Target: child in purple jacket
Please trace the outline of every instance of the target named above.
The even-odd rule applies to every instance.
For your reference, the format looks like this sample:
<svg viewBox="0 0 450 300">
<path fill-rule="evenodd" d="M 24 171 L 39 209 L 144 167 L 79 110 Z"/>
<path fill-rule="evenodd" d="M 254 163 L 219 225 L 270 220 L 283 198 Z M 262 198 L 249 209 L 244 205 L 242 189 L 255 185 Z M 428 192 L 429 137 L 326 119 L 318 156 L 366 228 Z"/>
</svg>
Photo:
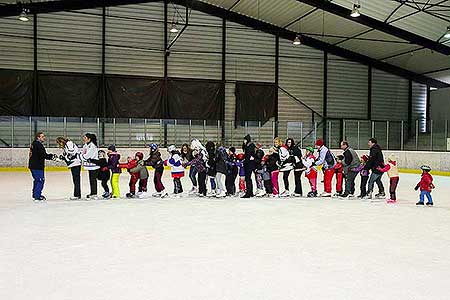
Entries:
<svg viewBox="0 0 450 300">
<path fill-rule="evenodd" d="M 110 145 L 108 148 L 107 152 L 108 158 L 108 167 L 111 171 L 112 175 L 111 176 L 111 185 L 112 189 L 111 196 L 113 198 L 120 198 L 119 178 L 121 173 L 122 172 L 120 167 L 118 167 L 120 158 L 120 154 L 117 153 L 115 145 Z"/>
<path fill-rule="evenodd" d="M 361 192 L 358 198 L 362 198 L 367 195 L 367 184 L 369 177 L 369 171 L 364 169 L 365 165 L 368 160 L 368 156 L 367 155 L 363 155 L 361 158 L 361 165 L 351 170 L 354 172 L 359 172 L 361 177 L 361 181 L 360 188 Z"/>
</svg>

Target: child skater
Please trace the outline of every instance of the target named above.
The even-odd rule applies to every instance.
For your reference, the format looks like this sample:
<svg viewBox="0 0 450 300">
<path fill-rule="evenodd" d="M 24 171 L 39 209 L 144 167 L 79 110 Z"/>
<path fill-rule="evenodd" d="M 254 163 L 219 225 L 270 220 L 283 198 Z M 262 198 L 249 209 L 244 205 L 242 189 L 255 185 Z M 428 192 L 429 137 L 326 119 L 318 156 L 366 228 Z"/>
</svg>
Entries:
<svg viewBox="0 0 450 300">
<path fill-rule="evenodd" d="M 307 147 L 306 148 L 305 155 L 303 159 L 303 163 L 305 170 L 305 176 L 309 181 L 311 189 L 311 190 L 307 195 L 307 197 L 311 198 L 313 197 L 317 197 L 317 171 L 315 165 L 314 167 L 314 163 L 316 159 L 314 155 L 314 148 L 309 146 Z"/>
<path fill-rule="evenodd" d="M 336 162 L 337 162 L 334 168 L 336 176 L 336 194 L 333 196 L 337 197 L 341 196 L 343 192 L 343 180 L 344 176 L 343 171 L 343 164 L 344 156 L 342 155 L 338 155 L 336 158 Z"/>
<path fill-rule="evenodd" d="M 129 193 L 126 194 L 126 198 L 134 198 L 136 193 L 136 183 L 138 182 L 139 178 L 139 172 L 132 172 L 132 171 L 137 165 L 137 161 L 136 157 L 134 160 L 130 155 L 128 158 L 127 156 L 127 163 L 119 163 L 118 167 L 127 169 L 130 175 L 129 188 Z"/>
<path fill-rule="evenodd" d="M 111 195 L 109 191 L 108 182 L 110 178 L 110 171 L 108 167 L 108 163 L 106 157 L 107 157 L 105 151 L 99 149 L 98 154 L 98 161 L 94 162 L 100 167 L 100 171 L 98 175 L 98 181 L 99 179 L 104 190 L 104 192 L 101 198 L 108 199 L 112 196 Z"/>
<path fill-rule="evenodd" d="M 361 165 L 351 170 L 360 173 L 361 180 L 360 185 L 360 195 L 357 197 L 363 199 L 367 194 L 367 183 L 369 179 L 369 171 L 364 169 L 365 164 L 368 160 L 368 156 L 367 155 L 363 155 L 360 160 Z"/>
<path fill-rule="evenodd" d="M 200 197 L 204 197 L 207 195 L 206 178 L 207 176 L 206 171 L 206 165 L 207 153 L 205 148 L 198 139 L 193 139 L 191 142 L 191 148 L 193 151 L 193 156 L 194 156 L 193 160 L 187 163 L 188 166 L 195 167 L 198 173 L 198 194 Z"/>
<path fill-rule="evenodd" d="M 264 196 L 265 195 L 272 195 L 273 193 L 273 188 L 271 180 L 271 171 L 269 171 L 268 166 L 267 164 L 269 159 L 269 155 L 265 155 L 262 160 L 262 170 L 261 174 L 264 186 L 265 192 Z"/>
<path fill-rule="evenodd" d="M 236 151 L 235 147 L 230 147 L 228 150 L 227 171 L 226 179 L 226 183 L 227 195 L 230 196 L 234 196 L 236 193 L 236 189 L 235 182 L 239 172 L 238 168 L 236 164 L 237 160 L 236 155 Z"/>
<path fill-rule="evenodd" d="M 159 197 L 163 198 L 169 195 L 168 194 L 162 182 L 162 178 L 164 169 L 164 161 L 162 160 L 158 145 L 154 143 L 149 144 L 150 152 L 149 158 L 145 161 L 145 165 L 150 166 L 154 168 L 154 176 L 153 180 L 156 192 L 151 196 L 155 197 Z"/>
<path fill-rule="evenodd" d="M 389 188 L 390 193 L 390 197 L 387 201 L 387 203 L 391 204 L 395 204 L 397 202 L 396 197 L 396 190 L 398 185 L 399 179 L 399 173 L 398 169 L 396 156 L 392 153 L 388 158 L 387 162 L 383 168 L 379 167 L 378 170 L 382 172 L 387 172 L 389 179 L 390 183 Z"/>
<path fill-rule="evenodd" d="M 279 193 L 279 182 L 278 184 L 279 170 L 278 165 L 279 157 L 278 150 L 273 147 L 269 149 L 269 154 L 266 161 L 266 166 L 267 170 L 270 174 L 271 178 L 272 194 L 271 192 L 270 197 L 278 197 Z"/>
<path fill-rule="evenodd" d="M 115 145 L 110 145 L 108 148 L 107 152 L 108 158 L 108 167 L 111 171 L 111 182 L 112 192 L 111 194 L 112 198 L 120 198 L 119 178 L 122 171 L 118 166 L 120 159 L 120 154 L 117 153 Z"/>
<path fill-rule="evenodd" d="M 433 178 L 430 173 L 431 169 L 431 167 L 424 165 L 422 166 L 421 167 L 422 173 L 420 182 L 416 185 L 415 189 L 416 191 L 420 189 L 420 198 L 419 202 L 416 203 L 416 205 L 424 205 L 424 201 L 425 195 L 429 201 L 425 204 L 428 206 L 433 206 L 433 202 L 431 194 L 431 192 L 435 187 L 433 183 Z"/>
<path fill-rule="evenodd" d="M 176 148 L 175 145 L 170 145 L 167 149 L 170 155 L 169 159 L 164 162 L 164 164 L 171 167 L 171 174 L 173 179 L 174 185 L 174 194 L 179 197 L 179 194 L 183 193 L 182 183 L 181 182 L 181 178 L 184 177 L 184 168 L 182 164 L 182 159 L 180 153 Z"/>
<path fill-rule="evenodd" d="M 136 162 L 137 162 L 136 167 L 135 167 L 129 171 L 132 173 L 137 173 L 139 174 L 139 178 L 138 191 L 136 195 L 139 198 L 145 198 L 147 195 L 147 185 L 149 174 L 147 169 L 145 165 L 145 161 L 143 159 L 144 156 L 142 152 L 137 152 L 135 156 Z"/>
<path fill-rule="evenodd" d="M 256 167 L 255 174 L 256 179 L 257 191 L 255 195 L 257 197 L 262 197 L 266 195 L 266 191 L 264 187 L 264 181 L 262 177 L 263 172 L 264 174 L 263 168 L 264 162 L 263 164 L 263 159 L 265 155 L 264 151 L 262 149 L 262 144 L 258 143 L 256 143 L 255 158 L 255 163 Z"/>
<path fill-rule="evenodd" d="M 216 196 L 217 198 L 221 198 L 226 197 L 227 193 L 226 186 L 226 182 L 227 166 L 228 156 L 226 150 L 223 146 L 218 147 L 215 157 L 216 178 Z"/>
<path fill-rule="evenodd" d="M 241 197 L 246 194 L 246 192 L 245 171 L 243 163 L 244 157 L 244 153 L 238 153 L 236 157 L 236 166 L 238 167 L 239 171 L 239 192 L 238 196 Z"/>
</svg>

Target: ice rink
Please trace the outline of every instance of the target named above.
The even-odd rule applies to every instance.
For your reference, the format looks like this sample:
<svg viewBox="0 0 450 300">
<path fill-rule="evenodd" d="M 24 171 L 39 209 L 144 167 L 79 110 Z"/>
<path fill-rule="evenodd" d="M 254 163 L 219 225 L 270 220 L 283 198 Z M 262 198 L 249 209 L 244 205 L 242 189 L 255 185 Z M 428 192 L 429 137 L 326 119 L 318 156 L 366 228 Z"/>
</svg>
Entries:
<svg viewBox="0 0 450 300">
<path fill-rule="evenodd" d="M 0 299 L 54 300 L 147 299 L 167 300 L 204 299 L 256 300 L 271 299 L 450 299 L 450 178 L 435 176 L 434 207 L 415 207 L 419 193 L 412 190 L 421 175 L 401 174 L 398 195 L 399 203 L 395 205 L 357 200 L 290 198 L 241 199 L 237 198 L 215 199 L 209 198 L 123 199 L 117 200 L 75 201 L 65 200 L 72 194 L 71 174 L 67 172 L 47 172 L 44 193 L 49 200 L 45 203 L 35 203 L 30 199 L 31 175 L 24 172 L 0 173 Z M 121 194 L 127 193 L 128 174 L 121 174 Z M 170 174 L 166 170 L 164 178 L 168 189 L 172 189 Z M 83 173 L 83 195 L 87 194 L 88 176 Z M 182 181 L 185 191 L 192 187 L 186 176 Z M 310 188 L 304 180 L 304 191 Z M 151 180 L 148 189 L 154 191 Z"/>
</svg>

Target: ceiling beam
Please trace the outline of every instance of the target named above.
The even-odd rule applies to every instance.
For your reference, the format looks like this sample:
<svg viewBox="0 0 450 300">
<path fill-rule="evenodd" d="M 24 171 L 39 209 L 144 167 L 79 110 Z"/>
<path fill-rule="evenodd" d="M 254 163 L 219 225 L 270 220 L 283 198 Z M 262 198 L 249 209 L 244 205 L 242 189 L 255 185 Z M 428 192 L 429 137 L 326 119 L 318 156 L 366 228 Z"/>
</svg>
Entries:
<svg viewBox="0 0 450 300">
<path fill-rule="evenodd" d="M 450 87 L 450 84 L 398 67 L 358 53 L 336 46 L 308 36 L 302 35 L 301 39 L 303 44 L 326 52 L 376 68 L 380 70 L 400 76 L 427 85 L 438 88 L 443 88 Z M 298 33 L 284 28 L 259 20 L 197 0 L 170 0 L 172 3 L 188 7 L 192 9 L 250 27 L 270 34 L 277 35 L 281 38 L 292 41 Z M 104 5 L 110 6 L 151 2 L 161 2 L 152 0 L 92 0 L 88 1 L 82 0 L 69 0 L 65 1 L 57 1 L 39 2 L 23 5 L 30 10 L 31 13 L 44 13 L 100 7 Z M 5 16 L 12 16 L 20 14 L 22 7 L 19 3 L 0 7 L 0 17 Z M 251 40 L 248 46 L 251 47 Z"/>
<path fill-rule="evenodd" d="M 354 18 L 350 16 L 352 10 L 333 3 L 328 0 L 296 0 L 299 2 L 307 4 L 321 9 L 332 14 L 342 17 L 346 19 L 369 27 L 397 37 L 418 45 L 428 48 L 445 55 L 450 55 L 450 47 L 403 29 L 394 26 L 366 15 L 361 14 L 359 17 Z"/>
</svg>

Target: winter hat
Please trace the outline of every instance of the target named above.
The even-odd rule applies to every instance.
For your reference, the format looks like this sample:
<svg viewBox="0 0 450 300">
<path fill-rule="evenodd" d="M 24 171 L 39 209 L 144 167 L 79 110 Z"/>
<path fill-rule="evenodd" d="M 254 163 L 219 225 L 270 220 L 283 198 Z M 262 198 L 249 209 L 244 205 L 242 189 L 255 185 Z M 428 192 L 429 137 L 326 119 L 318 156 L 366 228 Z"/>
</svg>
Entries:
<svg viewBox="0 0 450 300">
<path fill-rule="evenodd" d="M 153 151 L 157 150 L 158 146 L 156 143 L 152 143 L 148 145 L 152 151 Z"/>
<path fill-rule="evenodd" d="M 309 146 L 305 148 L 307 149 L 306 150 L 312 153 L 314 153 L 314 148 L 310 146 Z"/>
<path fill-rule="evenodd" d="M 144 156 L 142 152 L 136 152 L 135 156 L 139 158 L 139 160 L 142 160 Z"/>
<path fill-rule="evenodd" d="M 361 155 L 361 159 L 365 162 L 367 162 L 369 158 L 367 155 L 363 155 L 362 157 Z"/>
<path fill-rule="evenodd" d="M 396 162 L 397 160 L 397 156 L 396 158 L 395 154 L 390 154 L 388 158 L 388 161 Z"/>
<path fill-rule="evenodd" d="M 107 149 L 114 152 L 116 151 L 116 149 L 115 145 L 110 145 Z"/>
<path fill-rule="evenodd" d="M 174 145 L 170 145 L 167 149 L 168 152 L 171 153 L 175 151 L 176 151 L 176 146 Z"/>
<path fill-rule="evenodd" d="M 244 158 L 244 153 L 240 153 L 238 154 L 237 154 L 236 158 L 239 160 L 243 160 Z"/>
<path fill-rule="evenodd" d="M 423 165 L 419 168 L 423 171 L 430 172 L 431 171 L 431 167 L 427 165 Z"/>
<path fill-rule="evenodd" d="M 317 139 L 316 143 L 314 144 L 317 146 L 321 147 L 325 144 L 324 143 L 322 139 Z"/>
</svg>

